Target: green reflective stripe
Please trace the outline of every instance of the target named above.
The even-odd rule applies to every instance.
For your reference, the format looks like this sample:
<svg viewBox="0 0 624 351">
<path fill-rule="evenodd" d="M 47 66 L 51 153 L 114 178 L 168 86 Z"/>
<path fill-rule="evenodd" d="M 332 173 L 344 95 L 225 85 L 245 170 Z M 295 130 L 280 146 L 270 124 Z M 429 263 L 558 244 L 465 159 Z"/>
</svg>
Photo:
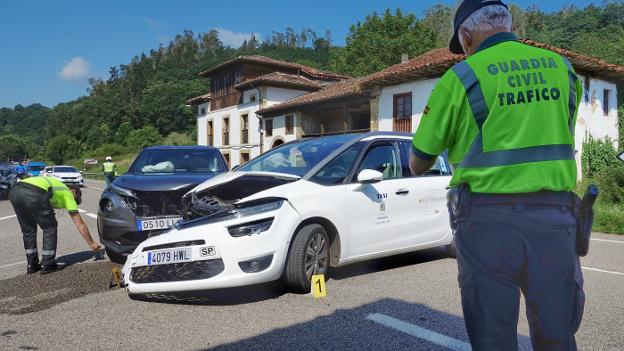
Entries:
<svg viewBox="0 0 624 351">
<path fill-rule="evenodd" d="M 54 191 L 64 191 L 67 189 L 64 187 L 53 186 L 50 188 Z"/>
<path fill-rule="evenodd" d="M 516 149 L 485 152 L 483 150 L 482 128 L 489 115 L 489 109 L 486 103 L 480 84 L 476 75 L 467 62 L 463 61 L 452 68 L 464 86 L 473 116 L 478 127 L 479 131 L 468 152 L 459 166 L 459 168 L 481 168 L 507 166 L 536 162 L 568 160 L 574 160 L 574 148 L 572 144 L 550 145 L 543 145 Z M 571 129 L 574 113 L 576 109 L 576 96 L 573 101 L 575 105 L 570 118 L 569 125 Z"/>
<path fill-rule="evenodd" d="M 466 94 L 476 122 L 480 131 L 489 114 L 489 109 L 486 103 L 480 84 L 476 75 L 467 62 L 463 61 L 453 67 L 452 69 L 462 83 L 466 91 Z"/>
<path fill-rule="evenodd" d="M 577 95 L 576 83 L 578 80 L 578 76 L 574 72 L 572 65 L 566 57 L 562 56 L 562 57 L 568 68 L 569 79 L 570 83 L 569 109 L 569 122 L 568 122 L 570 133 L 573 135 L 575 131 L 575 127 L 574 118 L 577 107 L 577 100 L 576 93 Z"/>
</svg>

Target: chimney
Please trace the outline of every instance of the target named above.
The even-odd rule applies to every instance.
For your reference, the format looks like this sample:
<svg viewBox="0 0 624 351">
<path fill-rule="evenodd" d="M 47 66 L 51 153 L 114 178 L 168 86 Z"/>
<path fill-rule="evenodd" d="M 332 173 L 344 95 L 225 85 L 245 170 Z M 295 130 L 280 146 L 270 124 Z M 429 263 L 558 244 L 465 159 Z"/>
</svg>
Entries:
<svg viewBox="0 0 624 351">
<path fill-rule="evenodd" d="M 408 62 L 409 61 L 409 57 L 407 53 L 403 53 L 402 55 L 401 53 L 401 64 L 404 64 Z"/>
</svg>

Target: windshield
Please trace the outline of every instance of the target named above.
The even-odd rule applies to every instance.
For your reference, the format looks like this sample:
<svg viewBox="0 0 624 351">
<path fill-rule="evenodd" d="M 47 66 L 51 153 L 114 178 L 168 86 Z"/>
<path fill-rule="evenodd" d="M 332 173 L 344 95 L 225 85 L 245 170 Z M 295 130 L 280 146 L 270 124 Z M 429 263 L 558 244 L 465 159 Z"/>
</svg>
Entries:
<svg viewBox="0 0 624 351">
<path fill-rule="evenodd" d="M 77 173 L 78 171 L 73 167 L 55 167 L 54 170 L 54 172 L 59 173 Z"/>
<path fill-rule="evenodd" d="M 142 151 L 128 172 L 138 173 L 181 174 L 196 173 L 214 173 L 228 171 L 218 150 L 214 149 L 197 150 L 189 149 L 151 149 Z"/>
<path fill-rule="evenodd" d="M 298 176 L 303 176 L 331 153 L 347 142 L 354 139 L 354 135 L 338 135 L 334 136 L 303 140 L 287 144 L 278 148 L 272 150 L 260 156 L 241 167 L 236 171 L 251 171 L 272 172 L 290 174 Z"/>
<path fill-rule="evenodd" d="M 44 169 L 44 166 L 33 165 L 29 165 L 28 168 L 33 171 L 40 171 Z"/>
</svg>

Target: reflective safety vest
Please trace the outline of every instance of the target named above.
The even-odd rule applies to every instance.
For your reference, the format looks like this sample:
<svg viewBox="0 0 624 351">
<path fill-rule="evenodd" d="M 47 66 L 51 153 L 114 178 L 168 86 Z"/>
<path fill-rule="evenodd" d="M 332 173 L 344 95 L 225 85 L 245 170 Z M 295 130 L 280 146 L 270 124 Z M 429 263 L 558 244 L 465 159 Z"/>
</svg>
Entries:
<svg viewBox="0 0 624 351">
<path fill-rule="evenodd" d="M 115 175 L 117 174 L 116 167 L 115 163 L 111 162 L 105 162 L 104 161 L 103 166 L 104 173 L 115 173 Z"/>
<path fill-rule="evenodd" d="M 434 90 L 425 110 L 413 142 L 415 155 L 426 159 L 440 154 L 448 148 L 450 161 L 456 166 L 451 186 L 467 183 L 474 192 L 493 193 L 524 193 L 542 190 L 572 191 L 576 183 L 576 167 L 574 147 L 574 130 L 577 112 L 582 92 L 579 80 L 567 59 L 553 52 L 520 43 L 512 33 L 499 33 L 487 39 L 473 56 L 455 66 L 444 75 Z"/>
<path fill-rule="evenodd" d="M 53 208 L 60 209 L 65 209 L 69 212 L 78 212 L 78 206 L 71 190 L 63 183 L 55 178 L 35 176 L 36 177 L 30 177 L 23 180 L 21 182 L 30 184 L 38 187 L 47 192 L 52 191 L 52 195 L 50 199 L 50 202 Z"/>
</svg>

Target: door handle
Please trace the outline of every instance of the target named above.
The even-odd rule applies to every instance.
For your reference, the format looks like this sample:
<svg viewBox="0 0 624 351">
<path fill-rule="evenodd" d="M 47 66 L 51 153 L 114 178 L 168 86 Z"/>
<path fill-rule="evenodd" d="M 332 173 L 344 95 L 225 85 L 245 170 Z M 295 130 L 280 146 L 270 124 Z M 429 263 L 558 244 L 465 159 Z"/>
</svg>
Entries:
<svg viewBox="0 0 624 351">
<path fill-rule="evenodd" d="M 402 196 L 404 196 L 409 194 L 409 190 L 407 189 L 400 189 L 396 191 L 396 194 Z"/>
</svg>

